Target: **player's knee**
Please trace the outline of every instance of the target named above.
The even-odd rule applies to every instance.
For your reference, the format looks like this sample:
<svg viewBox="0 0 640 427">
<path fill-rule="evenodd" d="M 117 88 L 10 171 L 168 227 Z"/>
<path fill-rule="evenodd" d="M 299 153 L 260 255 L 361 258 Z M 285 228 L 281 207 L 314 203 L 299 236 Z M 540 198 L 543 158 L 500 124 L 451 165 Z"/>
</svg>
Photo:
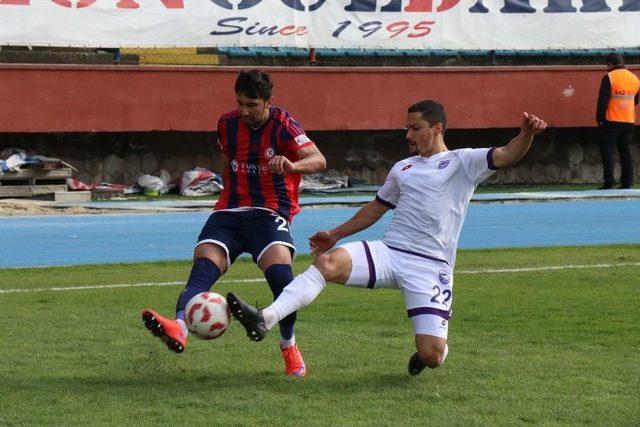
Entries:
<svg viewBox="0 0 640 427">
<path fill-rule="evenodd" d="M 325 253 L 317 257 L 313 264 L 321 273 L 327 282 L 335 282 L 340 275 L 340 268 L 339 264 L 331 252 L 329 253 Z"/>
<path fill-rule="evenodd" d="M 325 253 L 318 256 L 315 260 L 313 264 L 322 274 L 327 281 L 333 274 L 335 269 L 334 261 L 333 262 L 329 253 Z"/>
<path fill-rule="evenodd" d="M 421 360 L 428 368 L 434 369 L 441 365 L 444 362 L 445 354 L 444 350 L 442 350 L 432 347 L 418 349 L 418 353 Z"/>
<path fill-rule="evenodd" d="M 194 260 L 201 258 L 206 258 L 212 261 L 223 273 L 227 270 L 228 266 L 226 252 L 220 246 L 212 244 L 205 244 L 207 243 L 196 246 L 194 250 Z"/>
</svg>

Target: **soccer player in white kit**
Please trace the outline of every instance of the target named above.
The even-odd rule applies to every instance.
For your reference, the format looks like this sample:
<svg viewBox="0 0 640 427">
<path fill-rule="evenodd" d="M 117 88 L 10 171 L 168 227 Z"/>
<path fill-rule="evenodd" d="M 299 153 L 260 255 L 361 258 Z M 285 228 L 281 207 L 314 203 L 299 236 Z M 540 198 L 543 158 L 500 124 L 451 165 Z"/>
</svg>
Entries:
<svg viewBox="0 0 640 427">
<path fill-rule="evenodd" d="M 395 288 L 402 292 L 415 335 L 416 353 L 411 356 L 408 367 L 410 375 L 417 375 L 426 367 L 435 368 L 442 364 L 448 354 L 447 337 L 453 297 L 453 276 L 458 240 L 470 199 L 476 187 L 498 169 L 518 162 L 528 150 L 535 135 L 543 131 L 548 124 L 536 116 L 524 112 L 519 134 L 504 147 L 448 150 L 443 139 L 446 127 L 446 114 L 442 105 L 432 100 L 424 100 L 409 107 L 406 122 L 406 138 L 413 156 L 396 163 L 373 201 L 363 206 L 351 219 L 331 230 L 318 232 L 309 238 L 312 252 L 317 257 L 312 266 L 293 280 L 270 306 L 259 311 L 230 292 L 227 297 L 232 313 L 243 325 L 252 341 L 260 341 L 272 327 L 289 314 L 311 303 L 329 282 L 364 288 Z M 370 226 L 380 219 L 390 208 L 395 211 L 381 241 L 352 242 L 332 249 L 338 241 Z"/>
</svg>

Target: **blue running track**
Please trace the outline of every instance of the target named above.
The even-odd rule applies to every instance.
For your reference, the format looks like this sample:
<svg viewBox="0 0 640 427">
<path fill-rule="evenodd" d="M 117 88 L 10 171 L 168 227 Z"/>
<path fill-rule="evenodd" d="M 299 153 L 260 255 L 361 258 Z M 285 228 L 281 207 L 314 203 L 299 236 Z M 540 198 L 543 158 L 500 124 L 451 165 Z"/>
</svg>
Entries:
<svg viewBox="0 0 640 427">
<path fill-rule="evenodd" d="M 200 211 L 191 213 L 80 215 L 76 216 L 50 216 L 22 218 L 0 218 L 0 267 L 20 267 L 189 259 L 197 237 L 209 213 Z M 595 201 L 567 201 L 559 202 L 471 204 L 460 240 L 459 248 L 491 248 L 572 245 L 590 245 L 624 243 L 640 243 L 640 200 L 599 200 Z M 295 219 L 292 231 L 299 253 L 308 253 L 307 236 L 318 230 L 329 229 L 348 219 L 356 212 L 357 208 L 346 207 L 342 208 L 304 209 Z M 380 222 L 347 240 L 379 239 L 391 216 L 389 212 Z"/>
</svg>

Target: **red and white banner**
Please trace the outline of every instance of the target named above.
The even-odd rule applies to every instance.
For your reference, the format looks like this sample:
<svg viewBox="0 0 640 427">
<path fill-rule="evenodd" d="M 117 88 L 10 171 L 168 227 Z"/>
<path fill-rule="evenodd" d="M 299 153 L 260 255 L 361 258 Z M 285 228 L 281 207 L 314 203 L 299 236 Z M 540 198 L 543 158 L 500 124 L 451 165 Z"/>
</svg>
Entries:
<svg viewBox="0 0 640 427">
<path fill-rule="evenodd" d="M 250 46 L 355 48 L 436 49 L 470 50 L 475 49 L 581 49 L 636 48 L 640 45 L 640 0 L 0 0 L 0 45 L 120 47 L 161 47 Z"/>
</svg>

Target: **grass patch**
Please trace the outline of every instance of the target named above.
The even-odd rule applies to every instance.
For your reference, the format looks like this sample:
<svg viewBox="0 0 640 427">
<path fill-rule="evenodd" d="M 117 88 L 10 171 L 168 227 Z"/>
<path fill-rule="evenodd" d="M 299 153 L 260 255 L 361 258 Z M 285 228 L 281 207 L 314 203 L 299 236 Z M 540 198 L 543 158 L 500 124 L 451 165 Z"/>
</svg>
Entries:
<svg viewBox="0 0 640 427">
<path fill-rule="evenodd" d="M 191 339 L 184 355 L 172 354 L 144 329 L 138 314 L 147 305 L 171 314 L 181 285 L 54 291 L 0 293 L 2 360 L 0 367 L 0 425 L 134 424 L 309 425 L 466 425 L 561 424 L 636 425 L 640 422 L 639 313 L 638 265 L 522 272 L 468 273 L 477 270 L 551 266 L 640 263 L 639 246 L 616 246 L 460 251 L 455 276 L 454 316 L 450 326 L 450 354 L 444 366 L 411 378 L 406 372 L 406 363 L 413 350 L 412 330 L 399 292 L 389 290 L 369 291 L 330 286 L 312 305 L 300 313 L 296 334 L 310 371 L 305 379 L 285 378 L 274 332 L 261 343 L 251 343 L 236 322 L 222 338 L 214 341 Z M 0 270 L 0 290 L 183 281 L 191 268 L 187 261 L 135 264 Z M 265 283 L 220 283 L 214 289 L 221 293 L 234 290 L 251 301 L 269 302 L 271 296 Z M 223 281 L 258 278 L 259 270 L 249 261 L 239 260 Z M 311 257 L 300 256 L 294 268 L 299 272 L 309 265 Z"/>
</svg>

